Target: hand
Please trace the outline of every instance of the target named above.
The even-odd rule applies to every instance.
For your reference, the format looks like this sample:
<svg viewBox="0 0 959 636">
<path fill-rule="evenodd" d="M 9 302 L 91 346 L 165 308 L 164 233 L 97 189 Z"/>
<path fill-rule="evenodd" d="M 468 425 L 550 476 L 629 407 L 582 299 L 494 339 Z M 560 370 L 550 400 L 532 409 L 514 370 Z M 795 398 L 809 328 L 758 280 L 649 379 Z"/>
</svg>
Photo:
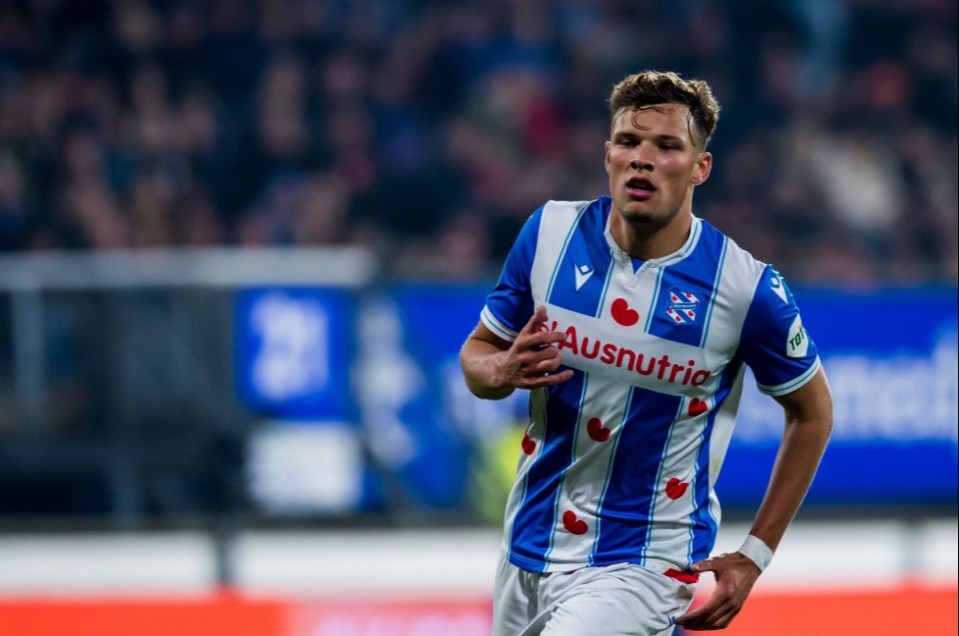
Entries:
<svg viewBox="0 0 959 636">
<path fill-rule="evenodd" d="M 690 570 L 700 573 L 713 571 L 716 581 L 716 588 L 706 602 L 677 619 L 676 624 L 691 630 L 717 630 L 726 628 L 742 608 L 753 586 L 761 573 L 759 567 L 750 559 L 738 552 L 734 552 L 703 560 L 692 565 Z"/>
<path fill-rule="evenodd" d="M 568 368 L 556 373 L 562 362 L 562 355 L 558 348 L 552 346 L 565 340 L 565 333 L 544 330 L 547 314 L 544 306 L 538 306 L 534 314 L 507 350 L 503 352 L 498 366 L 503 385 L 508 385 L 516 388 L 531 389 L 550 386 L 569 380 L 573 375 L 573 371 Z"/>
</svg>

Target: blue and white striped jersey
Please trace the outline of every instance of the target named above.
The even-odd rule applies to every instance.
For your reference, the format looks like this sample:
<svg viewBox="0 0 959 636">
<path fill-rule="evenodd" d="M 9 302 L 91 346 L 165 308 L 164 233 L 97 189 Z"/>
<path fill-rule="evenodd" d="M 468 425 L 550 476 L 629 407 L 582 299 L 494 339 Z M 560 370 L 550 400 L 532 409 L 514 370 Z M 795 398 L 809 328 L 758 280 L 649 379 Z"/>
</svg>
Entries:
<svg viewBox="0 0 959 636">
<path fill-rule="evenodd" d="M 566 366 L 576 371 L 570 381 L 530 393 L 530 421 L 523 441 L 517 477 L 506 506 L 506 550 L 513 565 L 532 571 L 564 571 L 583 566 L 630 562 L 661 570 L 682 570 L 710 554 L 721 513 L 714 487 L 732 432 L 746 364 L 752 369 L 761 390 L 772 395 L 789 394 L 811 379 L 821 366 L 816 348 L 806 334 L 791 292 L 773 267 L 760 262 L 707 222 L 694 217 L 688 241 L 675 254 L 636 265 L 615 243 L 609 231 L 610 198 L 584 202 L 550 201 L 529 217 L 480 316 L 485 326 L 512 342 L 540 304 L 547 306 L 549 329 L 567 334 L 560 347 Z"/>
</svg>

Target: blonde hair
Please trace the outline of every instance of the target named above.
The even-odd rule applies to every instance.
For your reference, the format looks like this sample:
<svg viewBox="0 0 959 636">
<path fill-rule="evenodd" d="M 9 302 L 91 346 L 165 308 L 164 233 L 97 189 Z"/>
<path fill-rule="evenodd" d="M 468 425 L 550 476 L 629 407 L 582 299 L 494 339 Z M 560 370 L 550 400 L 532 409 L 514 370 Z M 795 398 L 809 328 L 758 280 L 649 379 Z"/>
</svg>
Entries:
<svg viewBox="0 0 959 636">
<path fill-rule="evenodd" d="M 670 103 L 683 104 L 689 108 L 691 122 L 695 124 L 695 131 L 690 127 L 690 134 L 695 143 L 705 150 L 711 140 L 719 118 L 720 106 L 707 83 L 698 79 L 684 79 L 678 73 L 647 70 L 627 76 L 614 87 L 609 100 L 610 113 L 613 117 L 622 109 L 642 110 L 651 106 Z"/>
</svg>

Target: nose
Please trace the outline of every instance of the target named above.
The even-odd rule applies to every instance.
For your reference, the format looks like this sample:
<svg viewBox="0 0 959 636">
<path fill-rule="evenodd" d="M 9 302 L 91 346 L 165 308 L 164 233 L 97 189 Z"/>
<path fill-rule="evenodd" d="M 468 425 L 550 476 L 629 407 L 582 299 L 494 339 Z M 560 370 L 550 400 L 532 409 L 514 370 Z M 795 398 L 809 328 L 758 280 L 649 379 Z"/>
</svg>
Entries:
<svg viewBox="0 0 959 636">
<path fill-rule="evenodd" d="M 636 146 L 630 161 L 630 167 L 635 170 L 652 170 L 654 166 L 651 149 L 647 143 L 641 143 Z"/>
</svg>

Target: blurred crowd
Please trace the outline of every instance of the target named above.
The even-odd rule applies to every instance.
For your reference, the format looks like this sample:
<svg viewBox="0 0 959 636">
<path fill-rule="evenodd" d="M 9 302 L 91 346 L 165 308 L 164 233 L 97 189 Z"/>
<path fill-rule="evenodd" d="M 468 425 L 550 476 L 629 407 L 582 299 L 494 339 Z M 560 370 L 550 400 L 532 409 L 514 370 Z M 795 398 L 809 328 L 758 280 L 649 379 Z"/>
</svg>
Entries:
<svg viewBox="0 0 959 636">
<path fill-rule="evenodd" d="M 169 246 L 368 245 L 401 270 L 462 277 L 485 273 L 504 256 L 524 219 L 547 199 L 588 199 L 607 193 L 602 147 L 608 131 L 607 98 L 613 84 L 627 73 L 648 68 L 669 69 L 710 81 L 724 110 L 711 150 L 717 155 L 711 180 L 697 190 L 694 212 L 731 234 L 759 258 L 774 262 L 794 282 L 854 286 L 957 281 L 957 4 L 946 0 L 0 0 L 0 251 Z"/>
</svg>

